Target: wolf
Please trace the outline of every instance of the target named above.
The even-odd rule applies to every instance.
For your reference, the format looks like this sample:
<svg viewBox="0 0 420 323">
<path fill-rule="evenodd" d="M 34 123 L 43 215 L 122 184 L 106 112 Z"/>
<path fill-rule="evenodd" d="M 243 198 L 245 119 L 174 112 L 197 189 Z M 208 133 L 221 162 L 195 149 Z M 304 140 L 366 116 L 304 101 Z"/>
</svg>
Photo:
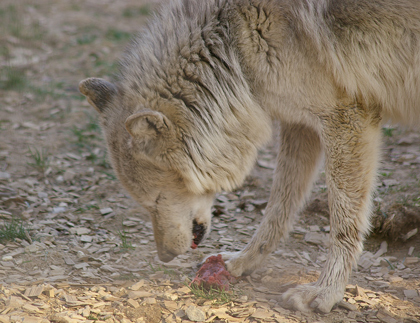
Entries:
<svg viewBox="0 0 420 323">
<path fill-rule="evenodd" d="M 132 40 L 121 60 L 119 72 L 112 82 L 98 78 L 89 78 L 79 82 L 80 91 L 99 113 L 113 166 L 120 181 L 132 196 L 150 212 L 159 258 L 166 262 L 196 246 L 210 231 L 212 201 L 217 192 L 233 190 L 241 184 L 254 165 L 258 150 L 272 137 L 273 119 L 280 123 L 278 153 L 272 188 L 265 214 L 259 227 L 245 248 L 238 252 L 222 254 L 232 275 L 250 274 L 287 237 L 295 217 L 307 199 L 321 160 L 324 160 L 328 188 L 331 231 L 328 256 L 317 282 L 293 287 L 282 295 L 284 304 L 297 310 L 328 312 L 342 299 L 348 277 L 362 250 L 364 237 L 368 233 L 371 201 L 380 154 L 381 127 L 385 121 L 415 126 L 420 120 L 420 2 L 415 0 L 174 0 L 164 4 L 139 35 Z"/>
</svg>

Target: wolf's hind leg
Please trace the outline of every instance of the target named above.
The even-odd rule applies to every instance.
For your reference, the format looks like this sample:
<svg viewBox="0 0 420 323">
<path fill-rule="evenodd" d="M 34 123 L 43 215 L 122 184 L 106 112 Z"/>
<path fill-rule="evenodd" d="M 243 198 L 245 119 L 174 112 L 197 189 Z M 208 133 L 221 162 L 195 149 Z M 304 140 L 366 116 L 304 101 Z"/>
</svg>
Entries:
<svg viewBox="0 0 420 323">
<path fill-rule="evenodd" d="M 350 106 L 339 106 L 329 114 L 321 117 L 323 124 L 323 141 L 326 153 L 326 171 L 329 193 L 330 222 L 331 226 L 330 239 L 330 246 L 327 260 L 319 278 L 315 283 L 299 286 L 289 290 L 282 296 L 286 306 L 302 311 L 308 311 L 312 309 L 322 312 L 329 312 L 334 305 L 342 299 L 347 281 L 353 265 L 356 264 L 363 247 L 363 239 L 369 228 L 370 197 L 373 186 L 378 162 L 380 133 L 380 118 L 377 111 L 368 111 L 362 106 L 355 104 Z"/>
<path fill-rule="evenodd" d="M 293 223 L 295 215 L 303 205 L 312 185 L 321 154 L 321 143 L 318 134 L 313 130 L 303 125 L 289 124 L 282 124 L 280 130 L 280 138 L 281 142 L 277 160 L 277 165 L 274 176 L 274 181 L 267 207 L 261 223 L 251 240 L 242 251 L 231 253 L 222 253 L 223 258 L 227 261 L 227 269 L 235 276 L 250 273 L 259 266 L 269 253 L 275 250 L 281 239 L 286 238 Z"/>
</svg>

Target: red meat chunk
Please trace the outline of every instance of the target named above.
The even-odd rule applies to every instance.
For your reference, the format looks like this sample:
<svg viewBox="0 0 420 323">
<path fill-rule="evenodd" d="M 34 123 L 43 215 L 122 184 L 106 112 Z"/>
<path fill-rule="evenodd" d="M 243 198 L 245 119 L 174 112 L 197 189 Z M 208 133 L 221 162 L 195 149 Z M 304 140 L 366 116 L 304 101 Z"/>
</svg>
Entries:
<svg viewBox="0 0 420 323">
<path fill-rule="evenodd" d="M 229 283 L 232 283 L 236 281 L 236 278 L 234 277 L 226 270 L 224 262 L 221 255 L 209 257 L 198 271 L 195 277 L 191 283 L 206 289 L 214 288 L 213 289 L 225 290 L 225 291 L 229 290 Z"/>
</svg>

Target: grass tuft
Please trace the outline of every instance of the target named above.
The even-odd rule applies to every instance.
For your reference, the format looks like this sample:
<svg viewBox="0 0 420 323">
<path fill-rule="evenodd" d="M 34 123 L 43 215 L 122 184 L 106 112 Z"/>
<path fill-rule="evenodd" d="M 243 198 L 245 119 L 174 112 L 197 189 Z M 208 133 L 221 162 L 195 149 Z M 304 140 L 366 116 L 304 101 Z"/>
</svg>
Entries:
<svg viewBox="0 0 420 323">
<path fill-rule="evenodd" d="M 212 288 L 208 289 L 203 288 L 202 286 L 198 286 L 194 284 L 186 284 L 186 285 L 190 290 L 193 295 L 197 298 L 199 298 L 212 301 L 217 305 L 222 305 L 231 302 L 238 297 L 237 296 L 233 291 L 226 291 Z"/>
<path fill-rule="evenodd" d="M 134 250 L 135 248 L 133 247 L 131 242 L 129 241 L 125 231 L 123 229 L 122 231 L 118 231 L 118 234 L 122 242 L 121 248 L 123 249 L 130 250 Z"/>
<path fill-rule="evenodd" d="M 15 241 L 16 238 L 24 240 L 28 240 L 29 235 L 26 229 L 21 221 L 14 219 L 12 221 L 4 223 L 4 224 L 0 229 L 0 242 L 11 241 Z"/>
<path fill-rule="evenodd" d="M 5 90 L 10 90 L 21 91 L 25 90 L 28 84 L 28 81 L 25 74 L 24 70 L 13 67 L 8 66 L 4 67 L 0 70 L 1 79 L 0 77 L 0 89 Z"/>
<path fill-rule="evenodd" d="M 387 137 L 392 137 L 393 135 L 394 130 L 395 132 L 395 128 L 387 127 L 383 127 L 382 130 L 384 136 Z"/>
<path fill-rule="evenodd" d="M 48 151 L 41 148 L 39 151 L 36 147 L 32 150 L 29 146 L 29 151 L 31 158 L 35 161 L 27 164 L 37 169 L 42 172 L 44 172 L 48 167 L 50 163 Z"/>
<path fill-rule="evenodd" d="M 112 28 L 106 32 L 106 35 L 105 35 L 108 40 L 115 41 L 122 41 L 129 40 L 132 36 L 130 33 Z"/>
</svg>

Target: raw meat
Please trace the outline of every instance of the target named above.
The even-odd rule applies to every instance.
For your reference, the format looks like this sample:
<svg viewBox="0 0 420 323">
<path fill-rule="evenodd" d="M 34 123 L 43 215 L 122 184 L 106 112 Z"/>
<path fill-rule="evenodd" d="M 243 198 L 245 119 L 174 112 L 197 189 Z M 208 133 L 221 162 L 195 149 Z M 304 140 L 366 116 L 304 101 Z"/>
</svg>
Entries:
<svg viewBox="0 0 420 323">
<path fill-rule="evenodd" d="M 206 289 L 218 289 L 226 291 L 229 290 L 229 283 L 232 283 L 236 281 L 236 278 L 234 277 L 226 270 L 224 262 L 221 255 L 209 257 L 198 271 L 195 277 L 191 283 Z"/>
</svg>

